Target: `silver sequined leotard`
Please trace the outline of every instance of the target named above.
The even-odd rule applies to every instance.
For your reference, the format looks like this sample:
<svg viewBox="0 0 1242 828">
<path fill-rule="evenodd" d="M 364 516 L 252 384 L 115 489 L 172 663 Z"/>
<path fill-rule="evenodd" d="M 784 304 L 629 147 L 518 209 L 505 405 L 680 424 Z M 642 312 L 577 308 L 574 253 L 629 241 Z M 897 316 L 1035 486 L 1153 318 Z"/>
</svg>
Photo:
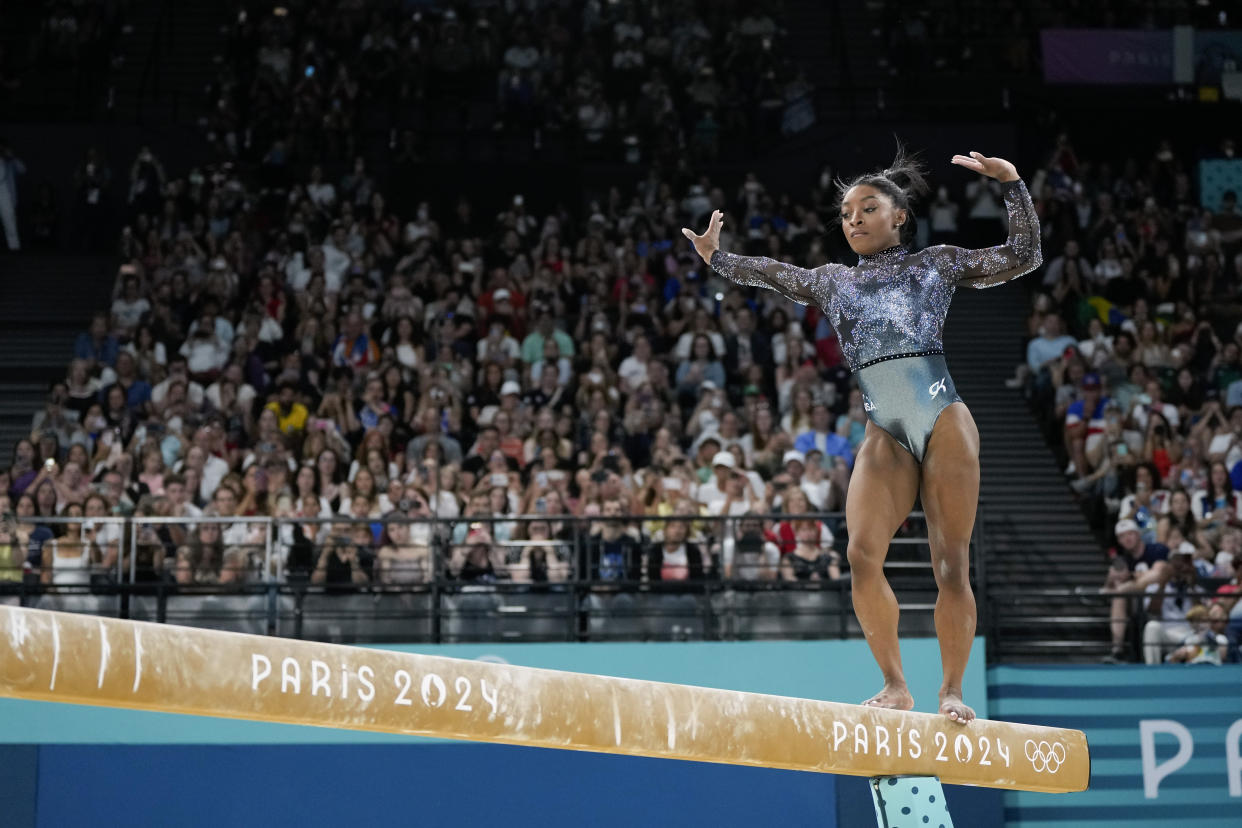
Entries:
<svg viewBox="0 0 1242 828">
<path fill-rule="evenodd" d="M 762 257 L 744 257 L 718 251 L 711 256 L 711 267 L 725 278 L 742 285 L 774 288 L 794 302 L 818 305 L 836 331 L 846 360 L 860 381 L 869 417 L 892 434 L 921 462 L 934 421 L 942 409 L 958 399 L 942 361 L 921 367 L 909 377 L 911 366 L 902 366 L 901 377 L 894 377 L 892 368 L 868 372 L 892 359 L 936 357 L 943 354 L 943 328 L 954 291 L 960 284 L 982 289 L 1004 283 L 1033 270 L 1042 263 L 1038 218 L 1025 185 L 1020 180 L 1001 184 L 1009 217 L 1009 237 L 1004 245 L 976 250 L 940 245 L 912 253 L 900 245 L 860 259 L 856 267 L 830 263 L 810 270 Z M 928 388 L 904 387 L 907 383 L 920 382 L 927 376 Z M 916 414 L 908 409 L 915 400 L 923 400 Z"/>
</svg>

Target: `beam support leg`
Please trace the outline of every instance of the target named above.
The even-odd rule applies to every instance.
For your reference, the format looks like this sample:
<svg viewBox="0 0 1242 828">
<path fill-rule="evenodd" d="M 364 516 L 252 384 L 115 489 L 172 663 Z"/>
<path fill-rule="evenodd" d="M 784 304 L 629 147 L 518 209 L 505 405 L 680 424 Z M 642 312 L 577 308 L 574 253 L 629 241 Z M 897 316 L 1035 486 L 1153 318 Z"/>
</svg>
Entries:
<svg viewBox="0 0 1242 828">
<path fill-rule="evenodd" d="M 937 777 L 917 776 L 872 777 L 869 781 L 879 828 L 953 828 L 941 784 Z"/>
</svg>

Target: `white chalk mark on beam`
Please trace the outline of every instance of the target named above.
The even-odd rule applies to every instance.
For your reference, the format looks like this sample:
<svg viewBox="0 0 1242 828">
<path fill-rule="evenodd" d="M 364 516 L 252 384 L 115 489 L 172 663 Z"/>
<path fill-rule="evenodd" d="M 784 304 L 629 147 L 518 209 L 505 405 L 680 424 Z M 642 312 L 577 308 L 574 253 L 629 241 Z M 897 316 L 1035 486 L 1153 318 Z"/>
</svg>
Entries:
<svg viewBox="0 0 1242 828">
<path fill-rule="evenodd" d="M 676 735 L 676 722 L 673 707 L 671 701 L 666 696 L 665 703 L 667 714 L 667 743 L 670 750 L 675 749 Z"/>
<path fill-rule="evenodd" d="M 54 616 L 52 620 L 53 654 L 53 659 L 49 689 L 54 691 L 60 658 L 60 646 L 59 627 L 56 619 Z"/>
<path fill-rule="evenodd" d="M 134 627 L 134 647 L 135 673 L 132 692 L 137 692 L 140 685 L 142 669 L 142 658 L 143 650 L 141 642 L 141 638 L 140 627 Z"/>
<path fill-rule="evenodd" d="M 100 659 L 100 663 L 98 675 L 98 688 L 102 688 L 104 678 L 108 660 L 110 653 L 110 646 L 102 619 L 99 619 L 98 626 L 101 640 Z"/>
<path fill-rule="evenodd" d="M 10 615 L 13 620 L 9 635 L 11 647 L 15 651 L 21 650 L 30 636 L 30 631 L 25 611 L 17 608 L 10 608 Z"/>
<path fill-rule="evenodd" d="M 613 718 L 615 742 L 618 747 L 622 745 L 622 736 L 621 717 L 617 699 L 614 693 L 612 697 Z"/>
</svg>

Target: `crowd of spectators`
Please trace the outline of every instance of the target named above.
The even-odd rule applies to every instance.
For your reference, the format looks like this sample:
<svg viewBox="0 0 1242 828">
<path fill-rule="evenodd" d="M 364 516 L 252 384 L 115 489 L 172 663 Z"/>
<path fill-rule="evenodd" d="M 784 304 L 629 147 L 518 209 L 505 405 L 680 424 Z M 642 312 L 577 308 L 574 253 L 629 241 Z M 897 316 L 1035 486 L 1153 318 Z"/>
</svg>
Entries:
<svg viewBox="0 0 1242 828">
<path fill-rule="evenodd" d="M 9 4 L 5 11 L 5 33 L 22 33 L 0 43 L 0 104 L 7 113 L 37 113 L 44 117 L 63 118 L 67 116 L 88 119 L 99 114 L 106 104 L 110 71 L 124 61 L 124 36 L 131 31 L 128 21 L 131 3 L 127 0 L 34 0 L 24 3 Z"/>
<path fill-rule="evenodd" d="M 707 159 L 717 156 L 727 135 L 735 146 L 749 148 L 764 137 L 804 128 L 815 118 L 806 101 L 809 86 L 804 75 L 782 55 L 779 5 L 760 8 L 738 2 L 636 2 L 534 0 L 491 4 L 332 3 L 310 0 L 285 6 L 245 3 L 232 25 L 225 54 L 210 90 L 207 125 L 219 158 L 353 160 L 378 138 L 401 160 L 423 157 L 427 136 L 458 144 L 462 129 L 520 132 L 537 146 L 568 135 L 580 156 L 675 161 L 689 147 Z"/>
<path fill-rule="evenodd" d="M 1231 612 L 1242 569 L 1242 350 L 1242 294 L 1242 221 L 1235 192 L 1225 191 L 1218 204 L 1201 205 L 1191 180 L 1192 162 L 1163 142 L 1150 158 L 1116 167 L 1078 156 L 1064 136 L 1031 184 L 1043 226 L 1046 266 L 1031 309 L 1027 358 L 1011 385 L 1024 385 L 1065 465 L 1070 484 L 1099 532 L 1117 540 L 1105 589 L 1112 593 L 1154 593 L 1141 608 L 1151 620 L 1142 629 L 1145 660 L 1158 661 L 1192 633 L 1187 613 L 1207 600 Z M 1113 658 L 1123 658 L 1127 623 L 1134 604 L 1119 596 L 1112 603 Z M 1233 143 L 1221 143 L 1219 157 L 1232 158 Z"/>
<path fill-rule="evenodd" d="M 446 578 L 461 582 L 537 582 L 579 578 L 652 583 L 717 579 L 829 582 L 843 575 L 833 519 L 759 519 L 757 515 L 840 512 L 866 417 L 827 322 L 816 309 L 728 283 L 703 266 L 678 229 L 724 206 L 740 231 L 724 241 L 732 248 L 822 262 L 827 180 L 803 204 L 773 197 L 753 175 L 728 194 L 706 177 L 665 181 L 656 173 L 589 215 L 533 214 L 519 196 L 488 216 L 463 199 L 444 215 L 424 201 L 406 217 L 391 213 L 380 185 L 359 166 L 332 180 L 315 164 L 278 199 L 257 197 L 255 179 L 233 167 L 205 179 L 177 176 L 144 147 L 129 168 L 129 223 L 116 241 L 121 260 L 111 304 L 78 337 L 64 380 L 57 382 L 0 480 L 13 512 L 29 577 L 72 584 L 114 569 L 186 584 L 258 579 L 263 527 L 237 518 L 281 517 L 278 560 L 286 574 L 341 587 Z M 145 528 L 132 553 L 109 515 L 180 516 L 184 525 Z M 44 526 L 37 519 L 52 514 L 84 520 Z"/>
<path fill-rule="evenodd" d="M 678 231 L 726 210 L 725 248 L 818 266 L 830 258 L 831 180 L 821 175 L 799 199 L 768 191 L 754 175 L 726 184 L 685 169 L 686 147 L 710 161 L 720 136 L 782 128 L 776 113 L 803 81 L 779 56 L 782 31 L 765 13 L 707 14 L 697 3 L 513 3 L 404 12 L 401 4 L 305 2 L 287 7 L 243 7 L 231 32 L 207 119 L 217 158 L 189 171 L 169 170 L 145 147 L 123 177 L 127 215 L 112 306 L 94 318 L 0 481 L 16 520 L 0 526 L 11 569 L 53 584 L 84 584 L 130 562 L 140 579 L 222 584 L 259 578 L 264 525 L 240 519 L 278 517 L 277 562 L 283 574 L 340 589 L 443 578 L 465 583 L 595 581 L 674 582 L 715 578 L 828 582 L 843 576 L 836 521 L 758 517 L 840 511 L 867 417 L 829 325 L 817 309 L 725 282 L 704 266 Z M 1072 485 L 1100 529 L 1119 524 L 1107 590 L 1153 591 L 1148 611 L 1173 624 L 1187 622 L 1202 585 L 1233 591 L 1242 563 L 1242 407 L 1242 328 L 1226 330 L 1208 308 L 1238 295 L 1242 224 L 1232 193 L 1210 211 L 1198 206 L 1186 162 L 1165 144 L 1147 162 L 1117 168 L 1079 158 L 1066 137 L 1029 182 L 1041 218 L 1047 264 L 1031 315 L 1028 360 L 1017 374 L 1064 458 Z M 578 135 L 581 140 L 637 147 L 652 172 L 581 212 L 536 210 L 516 193 L 498 209 L 460 197 L 450 208 L 425 193 L 398 203 L 369 164 L 362 136 L 381 127 L 394 166 L 419 160 L 418 125 L 391 119 L 393 111 Z M 924 241 L 986 245 L 1003 234 L 1004 207 L 993 181 L 979 180 L 930 200 Z M 134 545 L 107 516 L 179 516 L 184 524 L 147 527 Z M 115 182 L 105 164 L 88 153 L 77 174 L 84 197 Z M 1165 622 L 1145 630 L 1149 654 L 1190 634 Z M 1114 602 L 1114 641 L 1120 651 L 1129 603 Z"/>
</svg>

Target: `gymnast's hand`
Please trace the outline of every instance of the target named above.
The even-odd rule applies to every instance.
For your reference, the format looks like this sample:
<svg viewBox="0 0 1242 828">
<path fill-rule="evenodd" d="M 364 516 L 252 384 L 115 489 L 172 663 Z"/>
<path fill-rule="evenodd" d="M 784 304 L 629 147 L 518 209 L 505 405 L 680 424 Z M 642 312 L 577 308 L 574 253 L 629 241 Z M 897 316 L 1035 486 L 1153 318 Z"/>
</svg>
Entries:
<svg viewBox="0 0 1242 828">
<path fill-rule="evenodd" d="M 696 234 L 688 228 L 683 228 L 682 232 L 693 244 L 695 249 L 704 261 L 710 264 L 711 255 L 719 248 L 719 236 L 723 221 L 723 215 L 721 211 L 717 210 L 712 213 L 707 230 L 701 235 Z"/>
<path fill-rule="evenodd" d="M 1002 182 L 1016 181 L 1020 178 L 1014 165 L 1005 159 L 997 157 L 987 157 L 978 152 L 971 151 L 968 155 L 954 155 L 951 163 L 962 166 Z"/>
</svg>

